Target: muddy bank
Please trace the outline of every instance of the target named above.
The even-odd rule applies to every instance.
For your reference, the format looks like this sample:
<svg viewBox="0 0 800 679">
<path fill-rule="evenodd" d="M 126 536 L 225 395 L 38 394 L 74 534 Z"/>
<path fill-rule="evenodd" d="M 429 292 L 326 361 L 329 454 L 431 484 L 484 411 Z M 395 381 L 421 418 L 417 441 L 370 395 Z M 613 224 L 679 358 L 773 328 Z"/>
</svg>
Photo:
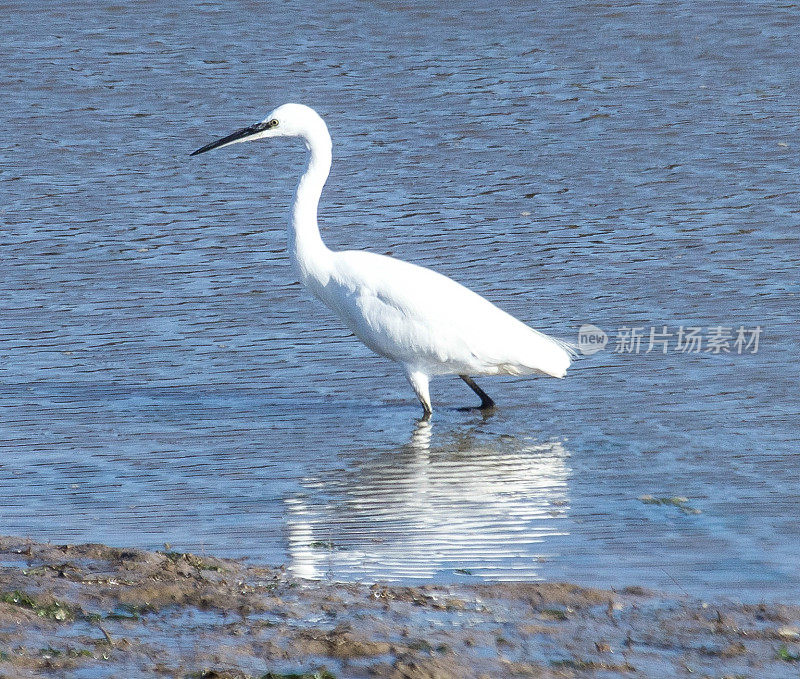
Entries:
<svg viewBox="0 0 800 679">
<path fill-rule="evenodd" d="M 709 602 L 663 596 L 638 588 L 608 591 L 557 583 L 432 586 L 416 587 L 314 583 L 296 580 L 279 569 L 186 554 L 113 548 L 101 545 L 53 546 L 16 538 L 0 538 L 0 677 L 92 677 L 147 676 L 220 678 L 267 677 L 363 677 L 463 679 L 482 677 L 796 677 L 800 669 L 800 607 Z"/>
</svg>

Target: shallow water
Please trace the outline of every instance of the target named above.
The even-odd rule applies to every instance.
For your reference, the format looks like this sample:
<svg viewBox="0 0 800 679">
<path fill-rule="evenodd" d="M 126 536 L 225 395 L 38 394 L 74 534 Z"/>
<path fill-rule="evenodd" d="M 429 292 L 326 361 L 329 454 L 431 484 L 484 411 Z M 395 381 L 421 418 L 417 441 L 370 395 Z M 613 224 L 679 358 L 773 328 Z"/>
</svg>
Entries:
<svg viewBox="0 0 800 679">
<path fill-rule="evenodd" d="M 0 532 L 46 539 L 175 548 L 287 563 L 296 574 L 337 579 L 564 579 L 607 586 L 641 583 L 676 592 L 796 600 L 800 585 L 797 352 L 798 246 L 797 128 L 800 105 L 797 17 L 793 6 L 708 3 L 543 5 L 535 10 L 495 3 L 449 3 L 442 8 L 345 1 L 303 11 L 266 11 L 261 3 L 110 4 L 5 3 L 1 56 L 5 142 L 0 149 L 1 272 L 0 301 Z M 367 351 L 298 288 L 284 252 L 286 213 L 304 152 L 290 143 L 240 146 L 189 160 L 188 152 L 292 99 L 313 105 L 326 117 L 333 135 L 335 163 L 321 207 L 323 235 L 332 247 L 368 248 L 434 267 L 470 286 L 532 325 L 575 342 L 580 325 L 593 323 L 611 335 L 607 349 L 578 361 L 566 380 L 489 378 L 481 383 L 502 407 L 492 417 L 456 410 L 477 400 L 457 379 L 433 381 L 435 416 L 429 427 L 418 423 L 419 407 L 397 368 Z M 758 353 L 679 353 L 675 348 L 680 326 L 762 328 Z M 645 327 L 641 353 L 615 353 L 623 327 Z M 650 328 L 672 332 L 667 349 L 647 351 Z"/>
</svg>

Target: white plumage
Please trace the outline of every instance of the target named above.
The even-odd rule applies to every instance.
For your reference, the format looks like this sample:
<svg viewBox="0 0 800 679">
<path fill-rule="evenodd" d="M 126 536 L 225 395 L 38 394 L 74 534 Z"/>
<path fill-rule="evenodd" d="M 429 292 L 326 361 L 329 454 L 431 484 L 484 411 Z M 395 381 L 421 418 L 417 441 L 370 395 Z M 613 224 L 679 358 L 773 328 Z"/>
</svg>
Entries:
<svg viewBox="0 0 800 679">
<path fill-rule="evenodd" d="M 494 403 L 469 376 L 502 374 L 519 375 L 541 373 L 560 378 L 564 376 L 574 354 L 570 345 L 532 329 L 471 290 L 432 270 L 389 257 L 363 251 L 331 251 L 322 242 L 317 224 L 317 206 L 331 163 L 331 139 L 324 121 L 312 108 L 298 104 L 286 104 L 276 109 L 262 121 L 198 149 L 193 155 L 230 144 L 268 137 L 301 137 L 310 153 L 308 165 L 297 187 L 289 224 L 289 252 L 300 280 L 309 291 L 331 309 L 363 343 L 375 352 L 401 364 L 427 416 L 432 412 L 428 383 L 432 375 L 457 374 L 481 397 L 481 408 L 493 407 Z"/>
</svg>

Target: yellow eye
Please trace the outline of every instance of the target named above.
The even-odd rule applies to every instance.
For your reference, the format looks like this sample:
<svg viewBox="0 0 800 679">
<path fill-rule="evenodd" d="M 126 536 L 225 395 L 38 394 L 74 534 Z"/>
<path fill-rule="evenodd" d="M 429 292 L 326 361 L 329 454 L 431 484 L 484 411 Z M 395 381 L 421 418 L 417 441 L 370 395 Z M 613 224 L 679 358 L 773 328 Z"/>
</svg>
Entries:
<svg viewBox="0 0 800 679">
<path fill-rule="evenodd" d="M 280 122 L 276 119 L 273 119 L 269 121 L 269 123 L 270 127 L 274 127 L 278 125 L 279 123 Z"/>
</svg>

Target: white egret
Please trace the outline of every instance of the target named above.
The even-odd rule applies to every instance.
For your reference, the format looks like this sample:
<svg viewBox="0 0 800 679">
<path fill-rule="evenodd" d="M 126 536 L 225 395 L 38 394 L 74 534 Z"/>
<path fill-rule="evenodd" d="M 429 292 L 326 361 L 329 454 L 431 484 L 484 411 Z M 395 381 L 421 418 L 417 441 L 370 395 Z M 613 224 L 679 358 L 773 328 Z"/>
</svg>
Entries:
<svg viewBox="0 0 800 679">
<path fill-rule="evenodd" d="M 494 402 L 474 381 L 471 375 L 523 375 L 539 373 L 562 378 L 575 354 L 570 345 L 531 328 L 467 288 L 435 271 L 389 257 L 364 251 L 331 251 L 322 241 L 317 222 L 318 203 L 332 163 L 332 141 L 325 122 L 312 108 L 290 102 L 275 109 L 261 122 L 242 129 L 198 149 L 192 155 L 236 143 L 274 137 L 299 137 L 309 151 L 308 163 L 296 189 L 289 224 L 289 255 L 302 284 L 337 315 L 369 349 L 399 363 L 423 407 L 425 418 L 432 413 L 428 382 L 433 375 L 457 374 L 481 398 L 481 409 L 494 408 Z"/>
</svg>

